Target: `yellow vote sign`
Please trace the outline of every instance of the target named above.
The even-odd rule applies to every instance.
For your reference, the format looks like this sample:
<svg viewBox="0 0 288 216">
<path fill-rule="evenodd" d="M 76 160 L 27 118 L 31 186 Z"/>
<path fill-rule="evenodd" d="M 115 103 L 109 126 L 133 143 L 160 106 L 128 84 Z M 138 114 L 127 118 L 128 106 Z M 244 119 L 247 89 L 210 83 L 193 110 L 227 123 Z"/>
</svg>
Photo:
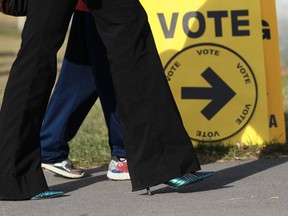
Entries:
<svg viewBox="0 0 288 216">
<path fill-rule="evenodd" d="M 168 81 L 184 123 L 186 129 L 192 140 L 199 141 L 222 141 L 227 143 L 242 142 L 249 144 L 263 143 L 270 140 L 266 79 L 261 20 L 261 0 L 244 0 L 240 1 L 234 0 L 157 0 L 157 4 L 151 0 L 141 0 L 142 4 L 147 11 L 152 30 L 165 72 Z"/>
</svg>

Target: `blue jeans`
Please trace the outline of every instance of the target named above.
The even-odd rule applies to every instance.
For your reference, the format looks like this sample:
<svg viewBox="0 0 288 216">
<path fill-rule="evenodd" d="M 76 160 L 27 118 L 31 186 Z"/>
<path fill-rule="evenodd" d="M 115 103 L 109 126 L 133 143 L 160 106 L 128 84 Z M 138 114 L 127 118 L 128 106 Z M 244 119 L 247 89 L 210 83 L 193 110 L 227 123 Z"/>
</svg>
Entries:
<svg viewBox="0 0 288 216">
<path fill-rule="evenodd" d="M 60 74 L 46 112 L 41 131 L 41 142 L 42 162 L 49 163 L 55 163 L 67 159 L 69 154 L 69 147 L 68 143 L 75 135 L 94 103 L 99 96 L 108 129 L 109 142 L 111 154 L 120 157 L 127 157 L 123 145 L 123 136 L 118 114 L 117 105 L 114 90 L 108 62 L 106 58 L 106 52 L 97 32 L 95 26 L 93 19 L 90 13 L 75 11 L 72 23 L 71 30 L 67 47 Z"/>
</svg>

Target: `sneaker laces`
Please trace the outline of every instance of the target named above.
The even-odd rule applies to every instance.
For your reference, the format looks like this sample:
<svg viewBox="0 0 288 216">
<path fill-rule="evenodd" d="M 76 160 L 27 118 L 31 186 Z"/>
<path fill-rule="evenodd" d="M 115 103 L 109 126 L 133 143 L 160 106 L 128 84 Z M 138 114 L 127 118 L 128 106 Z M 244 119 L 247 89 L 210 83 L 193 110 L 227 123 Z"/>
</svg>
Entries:
<svg viewBox="0 0 288 216">
<path fill-rule="evenodd" d="M 55 163 L 55 166 L 61 167 L 62 168 L 68 172 L 70 172 L 75 169 L 75 168 L 72 163 L 69 159 L 67 159 L 59 163 Z"/>
</svg>

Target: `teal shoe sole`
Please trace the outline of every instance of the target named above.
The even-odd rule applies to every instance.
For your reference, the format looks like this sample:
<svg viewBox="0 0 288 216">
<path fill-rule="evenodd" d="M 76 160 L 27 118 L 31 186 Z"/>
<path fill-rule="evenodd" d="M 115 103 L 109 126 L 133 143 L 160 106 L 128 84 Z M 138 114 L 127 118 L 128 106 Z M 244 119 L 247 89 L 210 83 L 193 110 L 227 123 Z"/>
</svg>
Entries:
<svg viewBox="0 0 288 216">
<path fill-rule="evenodd" d="M 63 195 L 65 193 L 62 191 L 49 191 L 51 190 L 47 191 L 37 194 L 37 195 L 32 197 L 31 200 L 37 200 L 48 199 L 58 197 Z"/>
<path fill-rule="evenodd" d="M 170 187 L 177 189 L 187 185 L 193 184 L 195 183 L 203 180 L 214 175 L 216 173 L 214 172 L 197 172 L 193 174 L 191 173 L 186 174 L 180 177 L 169 180 L 166 184 Z"/>
</svg>

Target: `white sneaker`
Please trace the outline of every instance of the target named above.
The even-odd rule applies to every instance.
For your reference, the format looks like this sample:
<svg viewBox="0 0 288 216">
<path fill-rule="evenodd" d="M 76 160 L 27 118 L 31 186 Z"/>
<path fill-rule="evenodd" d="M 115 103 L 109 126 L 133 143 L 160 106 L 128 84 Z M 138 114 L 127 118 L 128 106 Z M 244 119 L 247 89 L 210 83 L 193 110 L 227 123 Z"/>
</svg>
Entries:
<svg viewBox="0 0 288 216">
<path fill-rule="evenodd" d="M 69 159 L 64 160 L 64 161 L 52 164 L 44 163 L 41 164 L 42 168 L 46 169 L 59 175 L 64 177 L 69 178 L 76 179 L 81 178 L 84 176 L 85 172 L 84 170 L 79 168 L 75 168 L 72 163 Z"/>
<path fill-rule="evenodd" d="M 129 172 L 128 169 L 127 160 L 125 159 L 121 160 L 117 157 L 116 156 L 112 156 L 111 160 L 109 164 L 107 175 L 108 178 L 112 180 L 129 180 L 130 178 Z"/>
</svg>

